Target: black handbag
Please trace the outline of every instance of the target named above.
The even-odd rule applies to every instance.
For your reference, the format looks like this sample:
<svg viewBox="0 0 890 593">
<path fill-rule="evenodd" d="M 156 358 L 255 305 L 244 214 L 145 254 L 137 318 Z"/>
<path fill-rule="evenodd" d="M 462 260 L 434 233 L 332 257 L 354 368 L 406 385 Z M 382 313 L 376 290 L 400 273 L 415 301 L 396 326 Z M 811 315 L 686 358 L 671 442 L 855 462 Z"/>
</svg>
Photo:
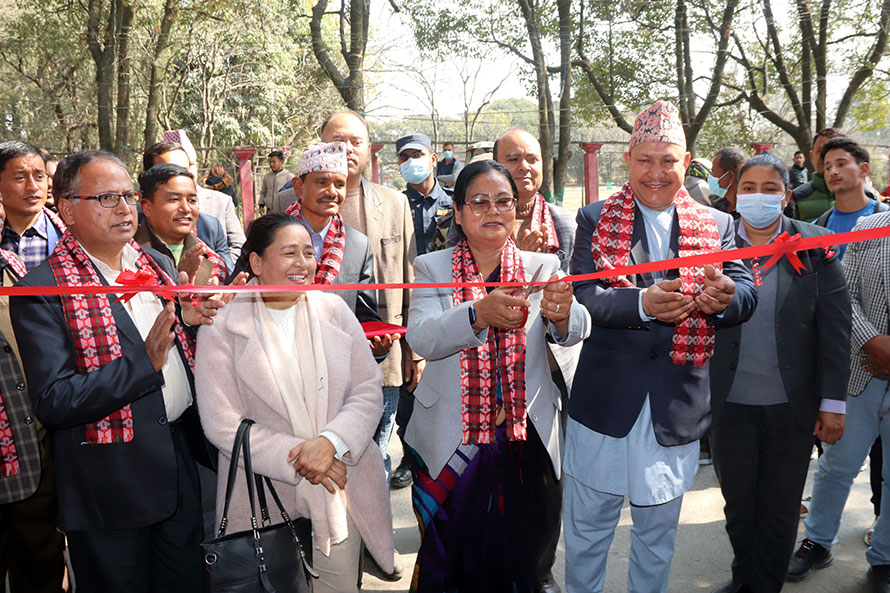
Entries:
<svg viewBox="0 0 890 593">
<path fill-rule="evenodd" d="M 308 593 L 312 591 L 310 578 L 318 578 L 300 541 L 311 543 L 311 521 L 302 517 L 294 521 L 288 516 L 269 478 L 253 473 L 250 453 L 249 434 L 253 420 L 243 419 L 238 429 L 233 447 L 225 494 L 224 509 L 217 536 L 201 544 L 204 563 L 203 582 L 203 593 Z M 242 450 L 251 510 L 251 529 L 226 535 L 228 511 L 238 468 L 238 457 Z M 263 484 L 264 480 L 285 522 L 271 526 Z M 262 523 L 258 523 L 255 498 L 259 499 Z"/>
</svg>

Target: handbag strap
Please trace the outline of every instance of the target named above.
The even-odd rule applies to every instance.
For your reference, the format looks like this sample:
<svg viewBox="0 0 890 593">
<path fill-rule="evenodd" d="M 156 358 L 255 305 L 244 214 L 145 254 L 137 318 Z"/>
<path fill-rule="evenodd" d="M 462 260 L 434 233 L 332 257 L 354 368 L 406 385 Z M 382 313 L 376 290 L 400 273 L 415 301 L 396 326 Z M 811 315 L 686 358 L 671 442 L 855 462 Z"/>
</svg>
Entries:
<svg viewBox="0 0 890 593">
<path fill-rule="evenodd" d="M 237 430 L 234 441 L 231 455 L 226 487 L 223 512 L 218 531 L 217 537 L 221 537 L 225 535 L 228 522 L 227 518 L 232 495 L 237 474 L 238 460 L 244 437 L 253 421 L 249 419 L 243 419 Z"/>
<path fill-rule="evenodd" d="M 291 532 L 292 537 L 298 548 L 301 558 L 302 563 L 307 574 L 315 578 L 319 578 L 319 575 L 310 564 L 301 541 L 296 531 L 295 525 L 283 505 L 269 477 L 265 477 L 265 482 L 268 487 L 274 501 L 278 507 L 281 515 Z M 262 489 L 262 485 L 258 482 L 260 489 Z"/>
<path fill-rule="evenodd" d="M 276 593 L 276 590 L 269 579 L 267 567 L 263 548 L 261 542 L 256 511 L 256 482 L 252 466 L 250 450 L 250 426 L 254 423 L 251 421 L 244 433 L 242 448 L 244 463 L 245 473 L 251 510 L 251 525 L 254 538 L 254 548 L 257 567 L 261 584 L 267 593 Z"/>
</svg>

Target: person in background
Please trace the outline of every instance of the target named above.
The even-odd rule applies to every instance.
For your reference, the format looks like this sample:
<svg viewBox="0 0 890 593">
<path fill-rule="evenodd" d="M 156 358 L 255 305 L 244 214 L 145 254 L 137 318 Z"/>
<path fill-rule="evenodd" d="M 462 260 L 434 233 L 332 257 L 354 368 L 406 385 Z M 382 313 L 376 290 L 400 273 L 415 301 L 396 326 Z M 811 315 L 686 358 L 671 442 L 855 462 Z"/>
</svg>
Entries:
<svg viewBox="0 0 890 593">
<path fill-rule="evenodd" d="M 47 430 L 34 414 L 10 315 L 9 297 L 0 297 L 0 430 L 3 440 L 3 457 L 0 463 L 0 579 L 8 579 L 11 593 L 61 593 L 65 569 L 64 550 L 64 536 L 57 528 L 54 462 Z M 0 249 L 0 279 L 4 287 L 13 286 L 27 274 L 16 254 Z M 0 220 L 4 217 L 3 207 L 0 201 Z"/>
<path fill-rule="evenodd" d="M 763 282 L 757 287 L 758 306 L 748 323 L 716 331 L 716 345 L 710 367 L 712 424 L 711 436 L 714 465 L 725 501 L 726 529 L 734 552 L 731 581 L 714 589 L 713 593 L 778 593 L 782 588 L 797 534 L 799 519 L 798 504 L 807 478 L 814 433 L 825 443 L 834 443 L 843 435 L 846 392 L 850 359 L 851 304 L 842 265 L 836 250 L 814 249 L 797 253 L 806 271 L 798 271 L 787 257 L 760 273 Z M 787 168 L 775 155 L 763 154 L 750 159 L 739 172 L 735 245 L 739 248 L 769 244 L 782 232 L 807 238 L 830 234 L 828 230 L 781 215 L 791 196 Z M 751 259 L 744 262 L 751 269 Z"/>
<path fill-rule="evenodd" d="M 230 196 L 236 209 L 239 204 L 238 198 L 233 185 L 233 179 L 226 171 L 222 164 L 216 164 L 211 167 L 209 174 L 202 177 L 200 181 L 201 185 L 209 189 L 215 190 Z"/>
<path fill-rule="evenodd" d="M 750 157 L 746 151 L 736 147 L 726 147 L 718 151 L 714 156 L 712 170 L 708 177 L 708 183 L 711 193 L 710 200 L 711 206 L 721 211 L 729 213 L 736 219 L 737 215 L 732 214 L 735 210 L 738 175 L 741 168 Z"/>
<path fill-rule="evenodd" d="M 577 344 L 589 334 L 589 317 L 573 298 L 571 285 L 558 280 L 563 276 L 557 256 L 519 250 L 512 238 L 518 191 L 509 171 L 497 162 L 483 161 L 465 166 L 457 180 L 454 194 L 455 216 L 463 237 L 454 248 L 419 256 L 414 262 L 417 282 L 528 282 L 534 277 L 550 284 L 527 295 L 513 288 L 416 288 L 409 316 L 407 339 L 416 351 L 430 361 L 415 392 L 416 403 L 405 434 L 414 472 L 413 503 L 422 535 L 411 590 L 420 593 L 439 593 L 445 591 L 535 592 L 539 581 L 538 561 L 548 542 L 541 535 L 548 530 L 549 503 L 559 499 L 561 467 L 560 393 L 552 378 L 545 351 Z"/>
<path fill-rule="evenodd" d="M 277 196 L 282 187 L 294 178 L 294 174 L 285 168 L 285 156 L 283 152 L 279 150 L 273 150 L 268 154 L 270 171 L 264 175 L 260 197 L 260 204 L 265 207 L 267 212 L 276 212 Z"/>
<path fill-rule="evenodd" d="M 792 166 L 789 169 L 791 190 L 795 189 L 800 186 L 808 182 L 809 171 L 805 166 L 805 156 L 803 152 L 798 150 L 794 153 Z"/>
<path fill-rule="evenodd" d="M 455 181 L 464 165 L 461 161 L 457 159 L 454 153 L 454 145 L 450 142 L 445 142 L 442 146 L 443 151 L 441 160 L 436 164 L 435 171 L 436 178 L 441 185 L 446 188 L 453 188 Z"/>
<path fill-rule="evenodd" d="M 380 451 L 371 440 L 382 410 L 381 373 L 367 346 L 361 326 L 342 299 L 329 292 L 298 291 L 269 293 L 239 293 L 206 330 L 199 333 L 196 366 L 197 399 L 206 433 L 219 450 L 218 501 L 223 501 L 232 442 L 242 418 L 255 420 L 250 439 L 254 472 L 271 478 L 289 516 L 312 520 L 312 535 L 313 565 L 321 577 L 312 583 L 314 593 L 351 593 L 359 591 L 361 550 L 364 544 L 384 571 L 393 572 L 393 539 L 391 510 Z M 311 234 L 301 220 L 285 214 L 267 214 L 252 223 L 245 250 L 253 285 L 302 285 L 313 283 L 317 267 Z M 242 478 L 237 481 L 228 515 L 230 531 L 250 529 L 250 502 Z M 223 512 L 221 503 L 217 509 L 218 520 Z"/>
<path fill-rule="evenodd" d="M 199 185 L 197 189 L 201 214 L 197 227 L 198 236 L 219 255 L 225 260 L 230 269 L 240 253 L 240 247 L 245 239 L 244 231 L 235 211 L 234 206 L 229 196 Z M 189 142 L 188 146 L 191 150 L 187 151 L 185 146 L 172 142 L 158 142 L 148 148 L 143 155 L 143 172 L 155 165 L 166 163 L 174 164 L 189 170 L 193 178 L 197 180 L 197 163 L 194 151 Z M 224 233 L 221 241 L 216 237 L 214 221 L 219 224 Z M 208 217 L 212 220 L 200 220 Z"/>
<path fill-rule="evenodd" d="M 66 225 L 56 213 L 46 207 L 48 182 L 43 154 L 38 147 L 19 141 L 0 142 L 0 190 L 6 215 L 0 242 L 0 247 L 17 255 L 29 272 L 44 262 L 54 249 L 57 242 L 66 229 Z"/>
<path fill-rule="evenodd" d="M 692 160 L 685 173 L 684 186 L 691 197 L 703 205 L 710 206 L 711 204 L 709 197 L 712 193 L 710 189 L 707 181 L 711 172 L 712 164 L 708 159 L 701 158 L 697 158 Z"/>
<path fill-rule="evenodd" d="M 55 207 L 55 199 L 53 193 L 53 177 L 58 165 L 58 160 L 52 153 L 45 149 L 41 148 L 41 152 L 43 156 L 45 164 L 47 180 L 47 198 L 46 207 L 57 213 Z"/>
</svg>

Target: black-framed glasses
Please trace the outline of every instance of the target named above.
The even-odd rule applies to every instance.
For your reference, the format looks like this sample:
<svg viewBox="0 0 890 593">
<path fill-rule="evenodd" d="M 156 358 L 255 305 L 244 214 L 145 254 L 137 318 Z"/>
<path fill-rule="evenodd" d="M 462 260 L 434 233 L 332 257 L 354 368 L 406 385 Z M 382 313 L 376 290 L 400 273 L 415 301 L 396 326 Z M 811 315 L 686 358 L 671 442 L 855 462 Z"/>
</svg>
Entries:
<svg viewBox="0 0 890 593">
<path fill-rule="evenodd" d="M 126 204 L 132 206 L 137 204 L 141 197 L 141 192 L 137 191 L 131 191 L 126 193 L 108 192 L 99 195 L 85 196 L 72 195 L 67 197 L 67 199 L 97 200 L 102 207 L 107 208 L 114 208 L 118 206 L 122 198 Z"/>
<path fill-rule="evenodd" d="M 494 200 L 479 198 L 474 198 L 467 201 L 465 203 L 475 215 L 482 215 L 488 212 L 492 203 L 499 212 L 508 212 L 514 209 L 516 204 L 516 199 L 509 196 L 503 196 Z"/>
</svg>

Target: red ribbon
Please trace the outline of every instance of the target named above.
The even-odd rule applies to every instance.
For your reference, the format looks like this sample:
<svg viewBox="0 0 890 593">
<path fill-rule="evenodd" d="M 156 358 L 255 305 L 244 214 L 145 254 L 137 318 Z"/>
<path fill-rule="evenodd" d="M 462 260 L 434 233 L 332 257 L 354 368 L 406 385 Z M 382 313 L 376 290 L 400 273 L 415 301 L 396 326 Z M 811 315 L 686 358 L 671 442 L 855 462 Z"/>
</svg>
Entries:
<svg viewBox="0 0 890 593">
<path fill-rule="evenodd" d="M 136 272 L 129 270 L 124 271 L 118 275 L 115 281 L 122 286 L 131 287 L 148 288 L 152 288 L 154 293 L 173 302 L 175 297 L 174 291 L 169 289 L 173 287 L 162 286 L 153 272 L 145 269 L 141 269 Z M 125 303 L 134 297 L 139 290 L 122 294 L 115 302 Z"/>
<path fill-rule="evenodd" d="M 800 276 L 801 271 L 806 269 L 797 255 L 796 252 L 800 250 L 798 246 L 801 241 L 801 236 L 799 233 L 791 237 L 787 231 L 776 237 L 774 244 L 781 245 L 785 248 L 781 252 L 773 254 L 771 258 L 763 265 L 762 270 L 765 272 L 785 255 Z"/>
<path fill-rule="evenodd" d="M 224 293 L 255 292 L 274 293 L 279 292 L 349 290 L 380 290 L 430 288 L 451 288 L 468 286 L 525 288 L 529 286 L 546 286 L 551 282 L 544 280 L 532 283 L 520 282 L 478 282 L 457 284 L 452 282 L 427 283 L 291 285 L 209 286 L 163 286 L 135 283 L 119 287 L 105 286 L 83 286 L 79 287 L 55 286 L 24 286 L 0 287 L 0 296 L 13 296 L 134 293 L 144 291 L 150 291 L 170 299 L 172 294 L 187 293 Z M 890 226 L 885 226 L 842 233 L 816 236 L 805 238 L 790 237 L 786 240 L 761 245 L 620 267 L 587 274 L 578 274 L 564 277 L 560 281 L 575 282 L 642 273 L 664 271 L 690 266 L 701 266 L 740 259 L 752 259 L 757 257 L 786 255 L 790 257 L 798 252 L 813 249 L 826 249 L 839 245 L 890 237 Z"/>
</svg>

